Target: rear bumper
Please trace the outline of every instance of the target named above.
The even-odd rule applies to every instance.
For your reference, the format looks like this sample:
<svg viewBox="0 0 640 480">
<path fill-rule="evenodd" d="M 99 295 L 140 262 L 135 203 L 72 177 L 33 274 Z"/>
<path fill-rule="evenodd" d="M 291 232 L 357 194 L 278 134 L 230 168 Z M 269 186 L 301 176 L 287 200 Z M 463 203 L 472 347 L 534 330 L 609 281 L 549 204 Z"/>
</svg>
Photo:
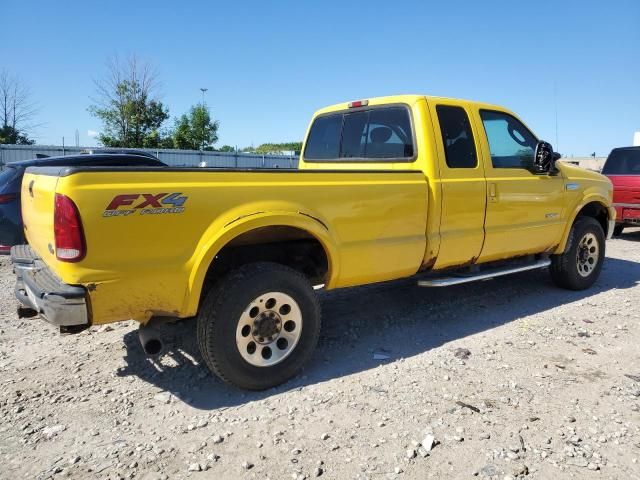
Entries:
<svg viewBox="0 0 640 480">
<path fill-rule="evenodd" d="M 640 225 L 640 204 L 634 203 L 635 204 L 625 203 L 613 203 L 616 211 L 616 223 L 624 225 Z"/>
<path fill-rule="evenodd" d="M 10 253 L 16 276 L 15 296 L 23 305 L 36 311 L 43 319 L 57 326 L 67 326 L 88 325 L 89 321 L 86 298 L 86 291 L 83 287 L 68 285 L 60 281 L 56 276 L 28 245 L 13 246 Z"/>
</svg>

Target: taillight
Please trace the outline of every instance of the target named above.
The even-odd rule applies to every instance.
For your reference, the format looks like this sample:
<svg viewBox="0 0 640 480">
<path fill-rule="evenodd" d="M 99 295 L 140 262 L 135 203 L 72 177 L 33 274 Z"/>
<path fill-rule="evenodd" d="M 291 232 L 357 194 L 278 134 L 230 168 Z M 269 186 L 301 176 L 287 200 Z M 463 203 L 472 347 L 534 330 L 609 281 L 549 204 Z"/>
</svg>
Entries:
<svg viewBox="0 0 640 480">
<path fill-rule="evenodd" d="M 82 260 L 86 253 L 86 246 L 80 216 L 77 208 L 74 202 L 66 196 L 61 194 L 55 194 L 54 221 L 54 231 L 56 256 L 58 260 L 69 262 L 76 262 Z"/>
<path fill-rule="evenodd" d="M 357 101 L 353 101 L 348 104 L 348 108 L 356 108 L 366 106 L 368 105 L 368 100 L 361 100 Z"/>
<path fill-rule="evenodd" d="M 7 204 L 17 199 L 17 194 L 15 193 L 12 193 L 8 194 L 0 194 L 0 205 L 3 204 Z"/>
</svg>

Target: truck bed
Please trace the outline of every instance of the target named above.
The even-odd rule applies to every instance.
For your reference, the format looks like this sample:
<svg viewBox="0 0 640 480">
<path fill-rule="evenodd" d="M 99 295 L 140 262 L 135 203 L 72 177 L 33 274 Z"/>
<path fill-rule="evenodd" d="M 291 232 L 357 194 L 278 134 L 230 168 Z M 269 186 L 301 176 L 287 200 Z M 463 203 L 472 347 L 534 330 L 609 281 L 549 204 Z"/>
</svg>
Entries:
<svg viewBox="0 0 640 480">
<path fill-rule="evenodd" d="M 133 318 L 145 322 L 153 315 L 190 316 L 196 314 L 200 290 L 207 270 L 215 260 L 216 252 L 240 235 L 248 244 L 276 240 L 281 237 L 269 238 L 263 227 L 280 226 L 306 233 L 321 242 L 331 260 L 325 286 L 332 288 L 380 281 L 414 274 L 420 266 L 425 253 L 428 183 L 422 171 L 321 171 L 101 167 L 68 168 L 29 168 L 22 186 L 23 212 L 27 238 L 35 251 L 64 283 L 86 287 L 90 300 L 93 324 Z M 75 202 L 80 214 L 86 242 L 86 257 L 73 265 L 56 259 L 52 214 L 55 194 L 65 195 Z"/>
</svg>

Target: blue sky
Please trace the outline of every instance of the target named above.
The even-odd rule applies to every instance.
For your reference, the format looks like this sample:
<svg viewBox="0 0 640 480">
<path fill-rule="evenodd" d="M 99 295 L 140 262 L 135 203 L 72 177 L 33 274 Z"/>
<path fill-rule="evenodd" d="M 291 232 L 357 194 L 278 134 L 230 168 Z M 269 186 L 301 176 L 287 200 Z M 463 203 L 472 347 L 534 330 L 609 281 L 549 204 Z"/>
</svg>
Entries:
<svg viewBox="0 0 640 480">
<path fill-rule="evenodd" d="M 3 4 L 1 66 L 26 81 L 41 107 L 37 140 L 42 144 L 74 143 L 75 129 L 80 130 L 80 144 L 95 145 L 87 130 L 100 130 L 100 122 L 86 112 L 94 91 L 93 79 L 104 73 L 106 57 L 117 54 L 123 58 L 133 53 L 157 66 L 162 82 L 161 97 L 175 117 L 201 99 L 200 87 L 208 87 L 207 102 L 221 124 L 219 144 L 245 145 L 302 139 L 312 111 L 335 102 L 398 93 L 418 93 L 467 98 L 505 105 L 520 115 L 537 134 L 555 144 L 554 83 L 557 90 L 559 152 L 576 155 L 606 155 L 612 147 L 631 144 L 633 132 L 640 129 L 640 4 L 637 0 L 516 2 L 512 1 L 330 1 L 162 1 L 58 2 L 21 0 Z"/>
</svg>

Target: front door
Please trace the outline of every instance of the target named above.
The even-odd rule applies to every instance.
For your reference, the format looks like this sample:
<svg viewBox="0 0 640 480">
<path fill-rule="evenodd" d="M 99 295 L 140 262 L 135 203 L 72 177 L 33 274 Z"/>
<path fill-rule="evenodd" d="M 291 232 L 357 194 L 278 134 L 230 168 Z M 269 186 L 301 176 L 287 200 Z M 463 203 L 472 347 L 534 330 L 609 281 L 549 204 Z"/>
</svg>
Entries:
<svg viewBox="0 0 640 480">
<path fill-rule="evenodd" d="M 490 110 L 480 110 L 476 114 L 487 135 L 483 150 L 487 188 L 487 208 L 485 224 L 485 240 L 480 258 L 481 262 L 534 253 L 540 253 L 554 248 L 560 241 L 563 229 L 564 180 L 560 173 L 549 175 L 534 174 L 532 169 L 537 139 L 520 120 L 505 112 Z"/>
</svg>

